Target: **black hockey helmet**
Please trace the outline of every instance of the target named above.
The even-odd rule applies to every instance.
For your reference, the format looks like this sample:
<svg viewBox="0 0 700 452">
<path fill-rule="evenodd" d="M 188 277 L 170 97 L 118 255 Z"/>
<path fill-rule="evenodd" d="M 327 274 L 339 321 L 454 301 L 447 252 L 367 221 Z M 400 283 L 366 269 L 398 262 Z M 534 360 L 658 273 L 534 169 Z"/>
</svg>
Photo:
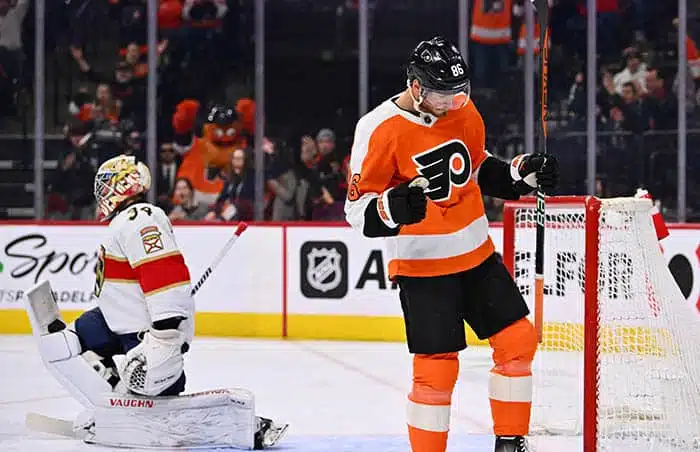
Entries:
<svg viewBox="0 0 700 452">
<path fill-rule="evenodd" d="M 452 93 L 464 91 L 469 94 L 470 88 L 470 70 L 456 46 L 443 37 L 437 36 L 428 41 L 423 41 L 418 44 L 411 54 L 407 69 L 407 75 L 409 84 L 414 80 L 418 80 L 421 86 L 425 89 L 438 92 Z"/>
</svg>

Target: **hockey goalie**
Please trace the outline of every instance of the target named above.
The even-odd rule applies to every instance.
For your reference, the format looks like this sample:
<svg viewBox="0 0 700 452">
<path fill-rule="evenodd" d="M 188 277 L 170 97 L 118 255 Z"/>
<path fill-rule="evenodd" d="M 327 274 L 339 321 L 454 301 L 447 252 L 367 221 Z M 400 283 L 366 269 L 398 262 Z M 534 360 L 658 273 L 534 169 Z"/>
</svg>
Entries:
<svg viewBox="0 0 700 452">
<path fill-rule="evenodd" d="M 166 214 L 159 208 L 146 202 L 144 196 L 150 186 L 151 177 L 148 168 L 132 156 L 121 155 L 103 163 L 96 174 L 94 188 L 100 219 L 109 222 L 107 238 L 100 247 L 94 291 L 98 306 L 85 312 L 70 326 L 62 318 L 48 282 L 43 280 L 27 292 L 27 310 L 42 359 L 50 372 L 86 409 L 68 428 L 72 435 L 90 443 L 120 447 L 176 448 L 213 447 L 231 447 L 245 449 L 263 449 L 277 444 L 288 427 L 256 416 L 253 393 L 243 389 L 223 389 L 183 395 L 186 379 L 184 356 L 190 349 L 193 337 L 195 304 L 191 294 L 190 275 Z M 58 430 L 47 425 L 45 431 Z"/>
</svg>

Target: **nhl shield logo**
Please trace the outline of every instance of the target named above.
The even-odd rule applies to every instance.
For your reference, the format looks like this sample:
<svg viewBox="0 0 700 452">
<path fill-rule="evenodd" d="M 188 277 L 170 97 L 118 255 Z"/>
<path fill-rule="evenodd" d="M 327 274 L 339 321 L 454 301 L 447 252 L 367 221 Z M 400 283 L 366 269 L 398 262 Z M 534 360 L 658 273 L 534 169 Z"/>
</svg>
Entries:
<svg viewBox="0 0 700 452">
<path fill-rule="evenodd" d="M 341 298 L 347 294 L 348 286 L 347 277 L 348 259 L 347 246 L 341 242 L 307 242 L 302 245 L 300 256 L 301 262 L 301 292 L 308 298 L 328 298 L 332 299 Z"/>
</svg>

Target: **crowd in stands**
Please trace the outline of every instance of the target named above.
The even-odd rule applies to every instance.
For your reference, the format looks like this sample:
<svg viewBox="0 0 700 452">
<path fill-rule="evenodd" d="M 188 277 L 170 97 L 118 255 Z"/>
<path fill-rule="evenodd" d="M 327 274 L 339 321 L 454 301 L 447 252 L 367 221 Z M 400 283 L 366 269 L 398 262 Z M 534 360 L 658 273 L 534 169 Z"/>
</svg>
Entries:
<svg viewBox="0 0 700 452">
<path fill-rule="evenodd" d="M 65 151 L 48 183 L 47 216 L 59 219 L 93 219 L 92 178 L 101 161 L 124 151 L 145 159 L 146 101 L 147 78 L 151 70 L 158 75 L 158 166 L 152 169 L 159 203 L 173 220 L 204 221 L 253 220 L 256 189 L 254 143 L 255 111 L 254 88 L 230 90 L 230 72 L 245 73 L 250 80 L 255 69 L 243 55 L 253 52 L 235 45 L 252 46 L 251 36 L 242 40 L 235 37 L 250 32 L 252 2 L 244 0 L 159 0 L 157 68 L 147 66 L 147 0 L 68 1 L 75 17 L 99 3 L 115 26 L 114 46 L 95 47 L 81 32 L 70 33 L 68 43 L 54 50 L 69 61 L 76 78 L 65 109 Z M 642 137 L 651 132 L 677 128 L 677 58 L 674 52 L 677 25 L 675 3 L 650 0 L 598 0 L 598 50 L 599 72 L 596 115 L 599 132 L 621 133 L 599 142 L 602 166 L 597 186 L 601 195 L 633 194 L 638 185 L 649 184 L 652 194 L 671 199 L 673 190 L 662 186 L 670 177 L 655 178 L 660 168 L 628 169 Z M 342 221 L 350 150 L 352 123 L 336 136 L 336 123 L 319 124 L 300 133 L 264 138 L 264 216 L 273 221 Z M 522 82 L 513 84 L 509 76 L 521 81 L 525 47 L 524 0 L 474 0 L 470 1 L 469 44 L 473 78 L 473 96 L 485 118 L 489 135 L 487 144 L 492 152 L 506 158 L 523 151 L 523 113 L 511 106 L 522 97 Z M 586 130 L 585 32 L 585 0 L 552 0 L 550 126 L 555 144 L 559 133 L 564 141 L 563 152 L 571 152 L 571 166 L 577 168 L 576 183 L 562 186 L 562 194 L 581 193 L 581 159 L 585 159 L 585 142 L 576 133 Z M 24 19 L 31 0 L 0 0 L 0 115 L 10 116 L 21 80 L 30 78 L 21 69 L 29 68 L 21 37 L 29 25 Z M 687 46 L 688 65 L 687 98 L 689 127 L 700 126 L 700 58 L 698 29 L 691 16 Z M 486 199 L 491 219 L 499 219 L 501 204 L 498 200 Z M 325 0 L 332 7 L 357 9 L 357 1 Z M 401 89 L 403 68 L 396 67 L 395 86 L 385 97 Z M 371 0 L 371 11 L 379 11 L 390 0 Z M 611 176 L 632 172 L 611 184 Z M 677 144 L 667 139 L 663 153 Z M 267 130 L 284 130 L 273 124 L 265 123 Z M 304 106 L 298 106 L 297 116 L 304 116 Z M 535 42 L 535 56 L 539 56 L 539 38 Z M 324 102 L 324 98 L 310 98 L 310 102 Z M 298 2 L 286 0 L 293 9 Z M 395 51 L 406 55 L 408 48 Z"/>
</svg>

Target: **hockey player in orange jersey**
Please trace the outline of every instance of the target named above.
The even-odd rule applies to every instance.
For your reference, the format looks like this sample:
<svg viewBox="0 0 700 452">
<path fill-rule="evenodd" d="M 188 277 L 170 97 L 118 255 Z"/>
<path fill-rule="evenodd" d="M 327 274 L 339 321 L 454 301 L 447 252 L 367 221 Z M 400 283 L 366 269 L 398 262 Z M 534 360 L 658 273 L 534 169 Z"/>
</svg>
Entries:
<svg viewBox="0 0 700 452">
<path fill-rule="evenodd" d="M 493 351 L 493 365 L 489 378 L 489 394 L 497 452 L 528 452 L 525 437 L 529 428 L 532 388 L 531 365 L 537 346 L 537 337 L 533 326 L 527 318 L 528 308 L 507 270 L 497 257 L 489 235 L 482 194 L 507 199 L 517 199 L 540 185 L 546 192 L 555 188 L 558 172 L 554 157 L 535 154 L 516 156 L 509 164 L 486 152 L 484 123 L 470 96 L 469 69 L 455 46 L 440 37 L 420 43 L 412 52 L 407 71 L 407 90 L 386 101 L 361 118 L 356 127 L 350 163 L 348 195 L 345 208 L 347 221 L 366 237 L 383 237 L 387 242 L 390 277 L 398 282 L 409 351 L 414 354 L 412 390 L 408 396 L 407 419 L 410 444 L 414 452 L 445 452 L 447 443 L 451 399 L 459 369 L 458 352 L 466 348 L 464 321 L 468 323 L 480 339 L 488 339 Z"/>
</svg>

